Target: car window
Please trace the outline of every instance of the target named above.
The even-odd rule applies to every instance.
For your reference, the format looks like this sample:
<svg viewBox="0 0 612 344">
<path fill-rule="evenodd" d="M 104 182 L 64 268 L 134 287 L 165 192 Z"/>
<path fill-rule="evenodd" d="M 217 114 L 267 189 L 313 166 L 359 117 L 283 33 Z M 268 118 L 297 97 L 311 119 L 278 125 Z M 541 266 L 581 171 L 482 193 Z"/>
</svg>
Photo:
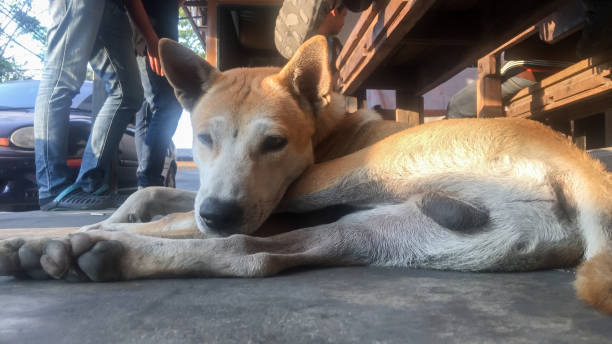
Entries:
<svg viewBox="0 0 612 344">
<path fill-rule="evenodd" d="M 16 81 L 10 81 L 0 84 L 0 109 L 34 109 L 39 84 L 39 80 L 18 80 Z M 81 88 L 79 93 L 74 97 L 70 108 L 91 112 L 91 105 L 92 83 L 89 81 L 85 81 Z"/>
<path fill-rule="evenodd" d="M 11 81 L 0 84 L 0 108 L 33 108 L 34 106 L 38 88 L 38 81 L 32 80 L 26 80 L 24 81 Z"/>
</svg>

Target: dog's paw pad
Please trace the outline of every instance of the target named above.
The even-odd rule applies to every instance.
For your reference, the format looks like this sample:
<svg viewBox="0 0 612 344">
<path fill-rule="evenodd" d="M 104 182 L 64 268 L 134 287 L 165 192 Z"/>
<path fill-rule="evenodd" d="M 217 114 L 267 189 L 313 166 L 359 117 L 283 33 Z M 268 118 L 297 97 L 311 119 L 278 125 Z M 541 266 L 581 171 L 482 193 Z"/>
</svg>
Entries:
<svg viewBox="0 0 612 344">
<path fill-rule="evenodd" d="M 78 260 L 78 264 L 81 270 L 93 281 L 99 282 L 102 281 L 111 281 L 121 279 L 120 264 L 120 260 L 124 249 L 122 245 L 119 241 L 111 240 L 106 241 L 99 241 L 88 251 L 79 256 Z"/>
<path fill-rule="evenodd" d="M 76 233 L 70 235 L 69 239 L 71 244 L 72 250 L 73 255 L 78 257 L 92 248 L 96 242 L 91 236 L 85 233 Z"/>
<path fill-rule="evenodd" d="M 40 262 L 43 251 L 43 246 L 42 242 L 27 242 L 21 246 L 18 252 L 21 268 L 24 272 L 26 276 L 32 279 L 41 280 L 48 279 L 50 276 L 46 273 L 42 267 Z"/>
</svg>

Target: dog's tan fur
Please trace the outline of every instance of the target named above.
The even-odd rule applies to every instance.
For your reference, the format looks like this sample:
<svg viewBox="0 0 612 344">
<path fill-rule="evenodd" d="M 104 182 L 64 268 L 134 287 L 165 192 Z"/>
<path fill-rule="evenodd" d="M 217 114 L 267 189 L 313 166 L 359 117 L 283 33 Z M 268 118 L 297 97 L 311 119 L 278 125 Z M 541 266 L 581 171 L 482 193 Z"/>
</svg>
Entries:
<svg viewBox="0 0 612 344">
<path fill-rule="evenodd" d="M 65 239 L 11 239 L 0 242 L 0 273 L 98 280 L 141 278 L 174 275 L 217 276 L 267 276 L 298 265 L 345 265 L 370 264 L 478 271 L 518 271 L 575 265 L 585 258 L 576 282 L 578 295 L 595 308 L 612 314 L 612 181 L 601 165 L 570 144 L 566 138 L 538 123 L 521 119 L 457 120 L 442 121 L 408 129 L 397 123 L 382 121 L 378 115 L 368 110 L 346 115 L 342 96 L 332 93 L 325 40 L 318 36 L 306 42 L 283 69 L 265 68 L 232 70 L 221 73 L 182 46 L 164 39 L 159 50 L 165 72 L 183 106 L 191 112 L 194 131 L 194 156 L 200 172 L 201 187 L 197 193 L 161 188 L 148 188 L 135 194 L 107 220 Z M 167 239 L 172 236 L 205 238 L 186 240 Z M 228 216 L 217 217 L 211 207 Z M 168 216 L 149 222 L 157 215 Z"/>
</svg>

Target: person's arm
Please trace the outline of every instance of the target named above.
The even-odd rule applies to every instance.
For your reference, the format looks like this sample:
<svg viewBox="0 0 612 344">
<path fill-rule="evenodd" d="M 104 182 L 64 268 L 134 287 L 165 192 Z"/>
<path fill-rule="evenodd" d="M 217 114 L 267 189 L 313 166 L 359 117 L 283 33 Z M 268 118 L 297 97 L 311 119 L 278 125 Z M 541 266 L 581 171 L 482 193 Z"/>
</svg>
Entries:
<svg viewBox="0 0 612 344">
<path fill-rule="evenodd" d="M 150 22 L 147 14 L 142 4 L 141 0 L 126 0 L 126 6 L 132 19 L 144 37 L 147 45 L 147 53 L 151 68 L 157 75 L 164 76 L 158 54 L 158 47 L 159 39 Z"/>
</svg>

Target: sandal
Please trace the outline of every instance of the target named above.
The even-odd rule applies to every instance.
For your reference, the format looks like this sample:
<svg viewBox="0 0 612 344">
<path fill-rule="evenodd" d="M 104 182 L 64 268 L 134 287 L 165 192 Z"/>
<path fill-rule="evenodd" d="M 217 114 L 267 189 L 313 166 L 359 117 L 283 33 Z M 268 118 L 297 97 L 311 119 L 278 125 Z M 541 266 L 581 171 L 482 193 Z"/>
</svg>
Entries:
<svg viewBox="0 0 612 344">
<path fill-rule="evenodd" d="M 53 211 L 60 210 L 99 210 L 118 207 L 125 198 L 120 197 L 110 194 L 100 194 L 103 193 L 99 190 L 92 194 L 92 193 L 83 192 L 79 185 L 73 184 L 64 190 L 51 202 L 45 204 L 44 209 L 41 206 L 41 210 Z"/>
</svg>

